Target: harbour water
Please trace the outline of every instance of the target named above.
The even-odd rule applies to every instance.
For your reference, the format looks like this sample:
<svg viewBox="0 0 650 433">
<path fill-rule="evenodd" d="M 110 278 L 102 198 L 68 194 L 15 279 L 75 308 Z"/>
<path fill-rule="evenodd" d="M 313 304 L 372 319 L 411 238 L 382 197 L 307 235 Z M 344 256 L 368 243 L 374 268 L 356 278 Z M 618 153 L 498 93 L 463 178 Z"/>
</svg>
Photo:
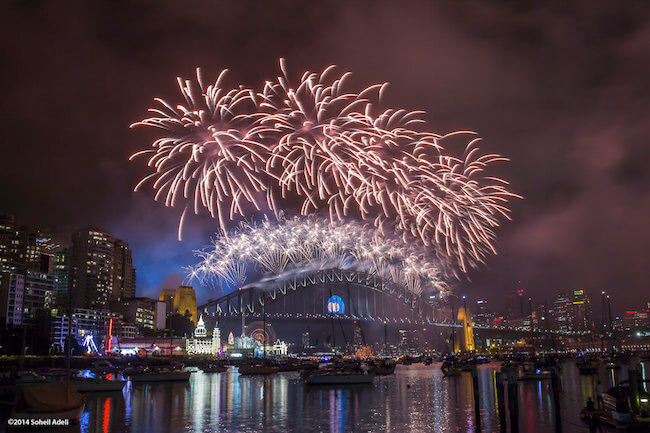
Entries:
<svg viewBox="0 0 650 433">
<path fill-rule="evenodd" d="M 86 409 L 80 425 L 51 429 L 57 432 L 147 433 L 236 432 L 444 432 L 500 432 L 494 373 L 500 369 L 497 363 L 478 366 L 480 397 L 480 431 L 475 418 L 472 380 L 471 373 L 465 372 L 459 377 L 443 377 L 438 364 L 398 366 L 394 375 L 375 378 L 372 385 L 321 387 L 307 387 L 296 372 L 281 373 L 270 376 L 240 376 L 233 366 L 225 373 L 194 372 L 189 383 L 128 384 L 121 393 L 87 394 Z M 579 413 L 589 395 L 594 399 L 598 388 L 605 392 L 613 381 L 626 380 L 626 369 L 606 370 L 602 366 L 598 375 L 581 376 L 573 363 L 564 363 L 561 376 L 561 431 L 555 423 L 555 409 L 549 380 L 520 382 L 518 386 L 519 431 L 534 433 L 608 431 L 601 427 L 591 431 L 579 418 Z"/>
</svg>

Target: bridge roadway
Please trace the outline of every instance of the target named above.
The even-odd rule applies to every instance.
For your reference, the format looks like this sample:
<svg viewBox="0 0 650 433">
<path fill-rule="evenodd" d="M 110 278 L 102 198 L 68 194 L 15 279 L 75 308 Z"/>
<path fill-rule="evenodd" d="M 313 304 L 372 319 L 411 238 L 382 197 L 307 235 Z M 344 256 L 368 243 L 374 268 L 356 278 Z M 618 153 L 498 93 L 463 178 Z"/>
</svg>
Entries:
<svg viewBox="0 0 650 433">
<path fill-rule="evenodd" d="M 291 319 L 325 319 L 335 317 L 341 319 L 370 321 L 396 324 L 415 325 L 419 324 L 447 328 L 462 328 L 461 324 L 451 323 L 450 317 L 443 317 L 440 306 L 429 302 L 422 296 L 400 285 L 384 280 L 373 274 L 354 270 L 327 269 L 310 272 L 299 273 L 281 278 L 265 278 L 256 283 L 245 286 L 199 307 L 199 313 L 211 317 L 241 317 L 243 313 L 246 317 L 261 319 L 265 314 L 268 319 L 276 318 Z M 520 337 L 543 336 L 553 332 L 542 330 L 534 330 L 518 329 L 505 326 L 476 326 L 472 327 L 480 333 L 516 335 Z M 341 297 L 345 305 L 343 313 L 334 315 L 328 312 L 328 300 L 333 294 Z"/>
</svg>

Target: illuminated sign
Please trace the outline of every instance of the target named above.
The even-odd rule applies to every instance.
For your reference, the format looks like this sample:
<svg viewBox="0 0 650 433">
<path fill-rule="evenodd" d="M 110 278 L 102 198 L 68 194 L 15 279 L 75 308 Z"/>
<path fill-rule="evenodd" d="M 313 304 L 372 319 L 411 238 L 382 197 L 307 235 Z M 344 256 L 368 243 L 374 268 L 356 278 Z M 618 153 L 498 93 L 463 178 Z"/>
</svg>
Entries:
<svg viewBox="0 0 650 433">
<path fill-rule="evenodd" d="M 111 348 L 110 344 L 111 344 L 112 335 L 113 329 L 113 318 L 110 318 L 109 321 L 108 339 L 107 342 L 107 353 L 110 352 Z"/>
<path fill-rule="evenodd" d="M 93 334 L 87 334 L 82 344 L 86 349 L 88 354 L 93 353 L 97 353 L 97 348 L 93 338 Z"/>
<path fill-rule="evenodd" d="M 574 295 L 581 295 L 585 292 L 582 290 L 575 290 L 574 293 Z"/>
<path fill-rule="evenodd" d="M 327 311 L 332 314 L 343 314 L 345 311 L 345 305 L 341 297 L 337 295 L 333 295 L 328 299 L 327 306 Z"/>
</svg>

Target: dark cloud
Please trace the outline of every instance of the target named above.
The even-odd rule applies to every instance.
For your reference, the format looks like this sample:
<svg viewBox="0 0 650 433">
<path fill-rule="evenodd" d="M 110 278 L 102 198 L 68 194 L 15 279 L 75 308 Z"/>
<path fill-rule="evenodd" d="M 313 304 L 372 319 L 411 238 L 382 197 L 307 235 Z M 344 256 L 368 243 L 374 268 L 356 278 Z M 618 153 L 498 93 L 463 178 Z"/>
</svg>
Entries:
<svg viewBox="0 0 650 433">
<path fill-rule="evenodd" d="M 459 283 L 459 291 L 492 297 L 511 292 L 520 282 L 538 299 L 575 287 L 615 292 L 620 308 L 648 297 L 650 184 L 647 171 L 650 101 L 650 6 L 645 2 L 520 2 L 498 1 L 442 2 L 224 2 L 147 1 L 137 2 L 5 2 L 0 11 L 5 20 L 0 47 L 2 94 L 0 105 L 3 136 L 0 166 L 0 208 L 34 224 L 65 228 L 98 223 L 128 240 L 135 249 L 139 288 L 149 294 L 169 275 L 184 275 L 182 270 L 215 224 L 202 218 L 192 218 L 185 242 L 176 241 L 176 225 L 180 213 L 153 202 L 149 191 L 133 195 L 132 188 L 145 171 L 143 162 L 127 163 L 128 156 L 151 140 L 151 132 L 127 129 L 129 124 L 143 116 L 154 95 L 175 99 L 175 76 L 192 76 L 197 65 L 214 76 L 221 67 L 231 68 L 231 81 L 254 85 L 277 74 L 277 58 L 285 56 L 294 74 L 336 63 L 354 72 L 351 84 L 359 88 L 371 82 L 391 82 L 385 105 L 426 110 L 428 122 L 438 132 L 469 128 L 483 135 L 485 149 L 509 156 L 513 162 L 496 168 L 495 173 L 511 180 L 513 189 L 526 198 L 513 204 L 513 219 L 499 231 L 499 256 L 490 259 L 485 268 L 471 274 L 471 283 Z"/>
</svg>

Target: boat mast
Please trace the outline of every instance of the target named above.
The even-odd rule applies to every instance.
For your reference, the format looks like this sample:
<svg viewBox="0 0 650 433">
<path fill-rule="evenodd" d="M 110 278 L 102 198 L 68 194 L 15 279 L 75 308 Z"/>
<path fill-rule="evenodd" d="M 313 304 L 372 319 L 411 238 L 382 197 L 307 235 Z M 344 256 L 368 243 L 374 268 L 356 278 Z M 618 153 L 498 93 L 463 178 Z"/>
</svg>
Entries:
<svg viewBox="0 0 650 433">
<path fill-rule="evenodd" d="M 456 325 L 455 316 L 455 303 L 452 299 L 451 321 L 452 329 L 452 343 L 451 352 L 455 354 L 455 323 Z"/>
</svg>

